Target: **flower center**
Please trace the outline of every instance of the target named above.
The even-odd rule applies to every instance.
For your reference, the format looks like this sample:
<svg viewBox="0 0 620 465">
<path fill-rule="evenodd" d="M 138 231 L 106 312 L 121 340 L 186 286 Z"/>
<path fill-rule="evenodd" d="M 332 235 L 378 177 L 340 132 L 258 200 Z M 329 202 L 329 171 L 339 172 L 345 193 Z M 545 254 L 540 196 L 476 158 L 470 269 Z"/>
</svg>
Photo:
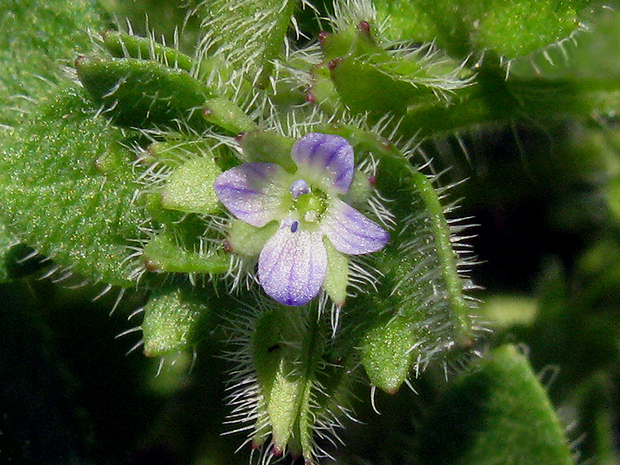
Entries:
<svg viewBox="0 0 620 465">
<path fill-rule="evenodd" d="M 307 223 L 317 223 L 321 218 L 328 206 L 328 198 L 324 191 L 315 187 L 311 187 L 304 179 L 298 179 L 292 183 L 289 189 L 293 199 L 292 205 L 292 209 L 297 212 L 297 217 Z"/>
</svg>

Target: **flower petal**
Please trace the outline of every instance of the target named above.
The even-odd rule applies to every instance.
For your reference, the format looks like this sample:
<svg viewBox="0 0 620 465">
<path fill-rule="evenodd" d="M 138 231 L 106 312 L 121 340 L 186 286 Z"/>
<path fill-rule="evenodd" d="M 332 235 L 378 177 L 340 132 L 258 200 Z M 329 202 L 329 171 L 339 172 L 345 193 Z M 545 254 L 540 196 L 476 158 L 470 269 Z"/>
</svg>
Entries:
<svg viewBox="0 0 620 465">
<path fill-rule="evenodd" d="M 338 199 L 334 199 L 331 207 L 321 226 L 321 230 L 329 239 L 337 250 L 342 253 L 352 255 L 357 255 L 375 252 L 382 249 L 387 243 L 389 239 L 389 233 L 376 223 L 366 217 L 358 211 L 344 202 Z"/>
<path fill-rule="evenodd" d="M 270 163 L 244 163 L 220 174 L 216 179 L 213 187 L 219 199 L 232 214 L 239 219 L 253 226 L 260 227 L 275 219 L 279 218 L 283 199 L 288 187 L 282 182 L 286 172 L 278 165 Z"/>
<path fill-rule="evenodd" d="M 327 254 L 322 239 L 322 235 L 319 231 L 310 232 L 299 227 L 299 223 L 288 219 L 283 221 L 278 231 L 265 245 L 259 256 L 258 271 L 259 282 L 267 294 L 282 305 L 301 306 L 312 300 L 319 292 L 323 283 L 327 267 Z"/>
<path fill-rule="evenodd" d="M 329 135 L 318 133 L 308 133 L 301 138 L 293 145 L 291 153 L 292 157 L 299 169 L 298 173 L 309 176 L 312 181 L 319 182 L 326 188 L 333 189 L 340 194 L 345 194 L 348 190 L 353 178 L 354 170 L 354 152 L 352 147 L 345 138 L 335 135 Z"/>
</svg>

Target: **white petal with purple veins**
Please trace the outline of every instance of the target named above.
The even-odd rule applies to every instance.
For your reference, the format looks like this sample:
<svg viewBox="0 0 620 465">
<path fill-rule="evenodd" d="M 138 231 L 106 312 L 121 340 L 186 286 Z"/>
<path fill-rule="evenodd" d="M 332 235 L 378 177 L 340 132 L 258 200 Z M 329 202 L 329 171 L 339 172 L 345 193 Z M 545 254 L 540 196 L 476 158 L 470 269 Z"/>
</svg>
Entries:
<svg viewBox="0 0 620 465">
<path fill-rule="evenodd" d="M 300 306 L 310 302 L 318 293 L 322 286 L 327 268 L 327 254 L 322 239 L 322 234 L 317 231 L 312 232 L 302 229 L 297 223 L 287 219 L 283 221 L 280 228 L 272 238 L 270 238 L 260 253 L 258 267 L 258 276 L 260 284 L 268 295 L 278 302 L 285 305 Z"/>
<path fill-rule="evenodd" d="M 308 174 L 312 181 L 318 182 L 329 190 L 334 190 L 340 194 L 345 194 L 348 190 L 353 179 L 354 167 L 354 152 L 352 146 L 343 137 L 318 133 L 308 133 L 294 144 L 291 153 L 292 157 L 299 169 L 298 174 Z"/>
<path fill-rule="evenodd" d="M 375 252 L 382 249 L 387 243 L 389 239 L 389 233 L 376 223 L 366 217 L 361 213 L 352 207 L 338 199 L 334 199 L 321 226 L 321 230 L 329 239 L 335 248 L 342 253 L 352 255 L 357 255 Z"/>
<path fill-rule="evenodd" d="M 219 175 L 215 181 L 213 187 L 219 199 L 232 214 L 239 219 L 253 226 L 262 227 L 272 220 L 281 218 L 282 199 L 288 188 L 284 180 L 286 173 L 279 165 L 270 163 L 244 163 Z"/>
</svg>

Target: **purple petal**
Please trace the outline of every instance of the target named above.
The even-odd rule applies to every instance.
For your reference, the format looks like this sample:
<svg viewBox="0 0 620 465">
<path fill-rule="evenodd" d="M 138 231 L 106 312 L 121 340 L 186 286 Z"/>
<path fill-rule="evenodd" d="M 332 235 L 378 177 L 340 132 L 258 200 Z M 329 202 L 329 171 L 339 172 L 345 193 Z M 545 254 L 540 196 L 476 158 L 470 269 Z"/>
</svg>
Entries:
<svg viewBox="0 0 620 465">
<path fill-rule="evenodd" d="M 387 243 L 389 239 L 389 233 L 376 223 L 366 217 L 358 211 L 342 201 L 334 199 L 332 206 L 323 222 L 321 226 L 321 230 L 329 239 L 335 248 L 342 253 L 352 255 L 357 255 L 375 252 L 382 249 Z"/>
<path fill-rule="evenodd" d="M 270 163 L 244 163 L 219 175 L 215 181 L 213 187 L 218 198 L 235 217 L 253 226 L 260 227 L 281 216 L 279 213 L 284 195 L 288 187 L 282 184 L 281 180 L 285 172 L 279 165 Z"/>
<path fill-rule="evenodd" d="M 343 137 L 318 133 L 308 133 L 298 140 L 293 146 L 291 153 L 292 157 L 299 169 L 299 174 L 310 174 L 314 181 L 320 182 L 325 186 L 335 189 L 337 193 L 344 194 L 348 191 L 353 178 L 354 170 L 354 152 L 352 146 Z"/>
<path fill-rule="evenodd" d="M 282 305 L 301 306 L 312 300 L 319 292 L 323 283 L 327 267 L 327 254 L 322 239 L 322 235 L 319 231 L 311 232 L 297 227 L 291 228 L 294 223 L 290 220 L 285 220 L 274 236 L 267 241 L 259 256 L 258 271 L 259 282 L 267 294 Z"/>
</svg>

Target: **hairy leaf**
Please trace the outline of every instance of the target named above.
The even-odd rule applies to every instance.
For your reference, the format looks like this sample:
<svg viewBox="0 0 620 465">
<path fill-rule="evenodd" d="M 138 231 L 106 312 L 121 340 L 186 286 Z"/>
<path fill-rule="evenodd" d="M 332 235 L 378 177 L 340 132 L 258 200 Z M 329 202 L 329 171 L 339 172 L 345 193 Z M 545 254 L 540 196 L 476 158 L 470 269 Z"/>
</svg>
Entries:
<svg viewBox="0 0 620 465">
<path fill-rule="evenodd" d="M 54 100 L 40 106 L 39 111 L 25 124 L 14 130 L 0 152 L 0 199 L 3 206 L 1 216 L 17 238 L 44 254 L 52 257 L 59 264 L 92 279 L 125 286 L 132 285 L 127 269 L 128 241 L 139 237 L 139 227 L 145 220 L 140 211 L 131 204 L 136 187 L 131 167 L 133 154 L 121 144 L 125 133 L 109 126 L 105 119 L 95 117 L 95 111 L 81 89 L 67 88 L 59 90 Z"/>
<path fill-rule="evenodd" d="M 574 464 L 565 434 L 543 387 L 532 370 L 526 358 L 512 346 L 502 346 L 488 354 L 477 366 L 450 385 L 437 405 L 427 416 L 419 435 L 419 453 L 423 464 L 452 465 L 471 465 L 512 464 L 517 465 L 544 464 L 570 465 Z"/>
<path fill-rule="evenodd" d="M 50 92 L 50 82 L 56 82 L 61 67 L 73 61 L 75 54 L 91 46 L 87 30 L 94 30 L 104 27 L 105 21 L 103 11 L 95 0 L 53 0 L 42 2 L 34 0 L 0 0 L 0 61 L 4 67 L 0 77 L 0 127 L 4 125 L 12 126 L 24 119 L 24 113 L 34 108 L 37 100 Z"/>
</svg>

